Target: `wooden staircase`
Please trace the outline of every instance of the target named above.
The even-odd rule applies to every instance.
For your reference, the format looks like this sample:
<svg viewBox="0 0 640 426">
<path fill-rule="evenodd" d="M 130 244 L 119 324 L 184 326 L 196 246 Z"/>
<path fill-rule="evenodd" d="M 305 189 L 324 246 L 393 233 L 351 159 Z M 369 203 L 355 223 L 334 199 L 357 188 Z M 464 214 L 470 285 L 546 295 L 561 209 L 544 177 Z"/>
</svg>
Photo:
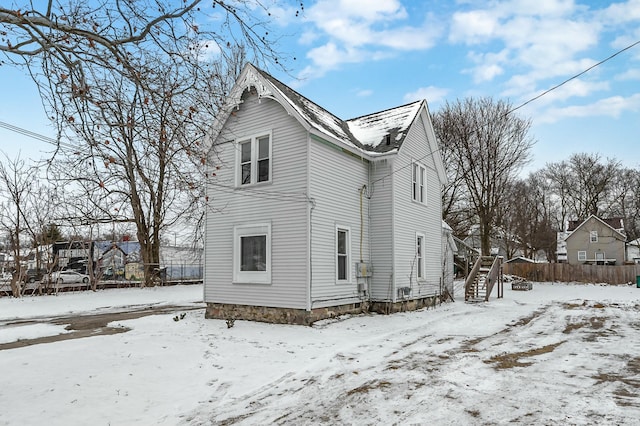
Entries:
<svg viewBox="0 0 640 426">
<path fill-rule="evenodd" d="M 495 284 L 498 284 L 498 298 L 503 297 L 503 282 L 501 269 L 502 261 L 502 257 L 483 256 L 479 257 L 465 282 L 465 301 L 470 302 L 479 302 L 488 301 Z"/>
</svg>

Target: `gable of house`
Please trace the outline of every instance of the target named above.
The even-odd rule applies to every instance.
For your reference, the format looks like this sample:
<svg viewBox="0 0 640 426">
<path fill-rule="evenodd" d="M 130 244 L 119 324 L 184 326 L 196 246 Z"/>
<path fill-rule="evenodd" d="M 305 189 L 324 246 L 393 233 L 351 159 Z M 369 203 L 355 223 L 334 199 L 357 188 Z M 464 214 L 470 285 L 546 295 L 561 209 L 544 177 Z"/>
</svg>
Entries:
<svg viewBox="0 0 640 426">
<path fill-rule="evenodd" d="M 567 258 L 568 263 L 572 264 L 581 263 L 596 263 L 623 264 L 625 260 L 625 246 L 626 236 L 621 232 L 611 226 L 610 222 L 602 219 L 594 215 L 591 216 L 575 227 L 565 239 Z M 616 223 L 622 224 L 620 220 Z"/>
</svg>

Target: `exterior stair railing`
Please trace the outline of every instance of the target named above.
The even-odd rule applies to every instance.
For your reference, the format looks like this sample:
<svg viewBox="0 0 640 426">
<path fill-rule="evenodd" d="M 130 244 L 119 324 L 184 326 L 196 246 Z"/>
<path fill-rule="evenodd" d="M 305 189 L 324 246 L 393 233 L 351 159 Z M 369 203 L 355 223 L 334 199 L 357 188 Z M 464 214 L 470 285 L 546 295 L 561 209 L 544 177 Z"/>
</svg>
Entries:
<svg viewBox="0 0 640 426">
<path fill-rule="evenodd" d="M 497 284 L 498 298 L 503 298 L 503 292 L 502 257 L 480 256 L 474 265 L 465 282 L 465 301 L 473 302 L 488 301 L 494 286 Z"/>
</svg>

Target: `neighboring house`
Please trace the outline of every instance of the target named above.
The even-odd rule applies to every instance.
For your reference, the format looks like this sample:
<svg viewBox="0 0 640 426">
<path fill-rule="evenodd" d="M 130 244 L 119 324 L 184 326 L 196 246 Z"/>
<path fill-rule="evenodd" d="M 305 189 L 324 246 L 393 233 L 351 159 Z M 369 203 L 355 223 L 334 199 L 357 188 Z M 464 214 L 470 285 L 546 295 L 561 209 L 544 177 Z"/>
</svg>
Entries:
<svg viewBox="0 0 640 426">
<path fill-rule="evenodd" d="M 628 263 L 629 262 L 639 264 L 640 262 L 640 238 L 632 241 L 628 242 L 626 247 L 627 251 L 626 259 Z"/>
<path fill-rule="evenodd" d="M 161 267 L 164 272 L 164 278 L 169 281 L 195 279 L 202 279 L 203 272 L 202 259 L 202 248 L 170 246 L 161 246 L 160 251 L 160 263 Z"/>
<path fill-rule="evenodd" d="M 215 209 L 207 210 L 204 283 L 204 297 L 208 318 L 241 318 L 276 322 L 308 324 L 318 319 L 369 309 L 384 312 L 415 308 L 434 303 L 443 293 L 443 238 L 440 193 L 445 176 L 426 102 L 421 101 L 346 121 L 338 118 L 264 72 L 249 64 L 243 69 L 213 130 L 209 160 L 218 166 L 208 172 L 207 197 Z"/>
<path fill-rule="evenodd" d="M 144 276 L 144 268 L 141 260 L 140 245 L 138 241 L 122 241 L 118 242 L 104 241 L 96 241 L 94 258 L 104 279 L 114 279 L 141 280 Z M 160 263 L 159 268 L 162 272 L 162 278 L 169 281 L 202 279 L 202 249 L 170 246 L 160 246 Z"/>
<path fill-rule="evenodd" d="M 567 257 L 567 253 L 566 238 L 572 233 L 568 231 L 558 231 L 557 234 L 557 246 L 556 257 L 558 263 L 567 263 L 568 259 Z"/>
<path fill-rule="evenodd" d="M 458 251 L 458 248 L 455 242 L 452 229 L 446 222 L 442 221 L 442 227 L 443 237 L 442 241 L 443 273 L 443 282 L 444 288 L 448 291 L 451 296 L 454 296 L 454 283 L 456 266 L 455 268 L 455 257 Z"/>
<path fill-rule="evenodd" d="M 523 256 L 524 252 L 520 247 L 523 245 L 518 237 L 510 234 L 499 228 L 495 228 L 490 237 L 490 253 L 487 255 L 496 256 L 501 256 L 506 259 L 519 256 Z M 481 240 L 480 225 L 472 225 L 467 235 L 463 240 L 465 244 L 476 249 L 479 253 L 481 250 Z"/>
<path fill-rule="evenodd" d="M 569 223 L 568 234 L 564 241 L 566 248 L 566 258 L 568 264 L 586 264 L 621 265 L 625 263 L 625 245 L 626 239 L 622 218 L 601 219 L 593 214 L 583 221 L 573 221 Z"/>
</svg>

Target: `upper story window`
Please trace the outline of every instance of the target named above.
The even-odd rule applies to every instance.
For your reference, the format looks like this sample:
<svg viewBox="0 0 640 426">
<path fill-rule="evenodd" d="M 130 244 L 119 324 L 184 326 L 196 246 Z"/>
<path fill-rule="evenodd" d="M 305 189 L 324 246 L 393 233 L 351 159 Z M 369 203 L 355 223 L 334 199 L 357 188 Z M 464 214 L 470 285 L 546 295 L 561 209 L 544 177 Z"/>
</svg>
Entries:
<svg viewBox="0 0 640 426">
<path fill-rule="evenodd" d="M 413 200 L 426 205 L 426 168 L 422 165 L 416 162 L 414 162 L 412 166 L 412 198 Z"/>
<path fill-rule="evenodd" d="M 598 242 L 598 231 L 590 231 L 590 242 L 594 243 Z"/>
<path fill-rule="evenodd" d="M 578 254 L 578 261 L 586 261 L 587 257 L 587 252 L 585 251 L 578 251 L 577 256 Z"/>
<path fill-rule="evenodd" d="M 238 141 L 238 154 L 239 158 L 238 165 L 238 178 L 239 186 L 271 181 L 271 160 L 272 154 L 270 134 L 266 134 Z"/>
</svg>

